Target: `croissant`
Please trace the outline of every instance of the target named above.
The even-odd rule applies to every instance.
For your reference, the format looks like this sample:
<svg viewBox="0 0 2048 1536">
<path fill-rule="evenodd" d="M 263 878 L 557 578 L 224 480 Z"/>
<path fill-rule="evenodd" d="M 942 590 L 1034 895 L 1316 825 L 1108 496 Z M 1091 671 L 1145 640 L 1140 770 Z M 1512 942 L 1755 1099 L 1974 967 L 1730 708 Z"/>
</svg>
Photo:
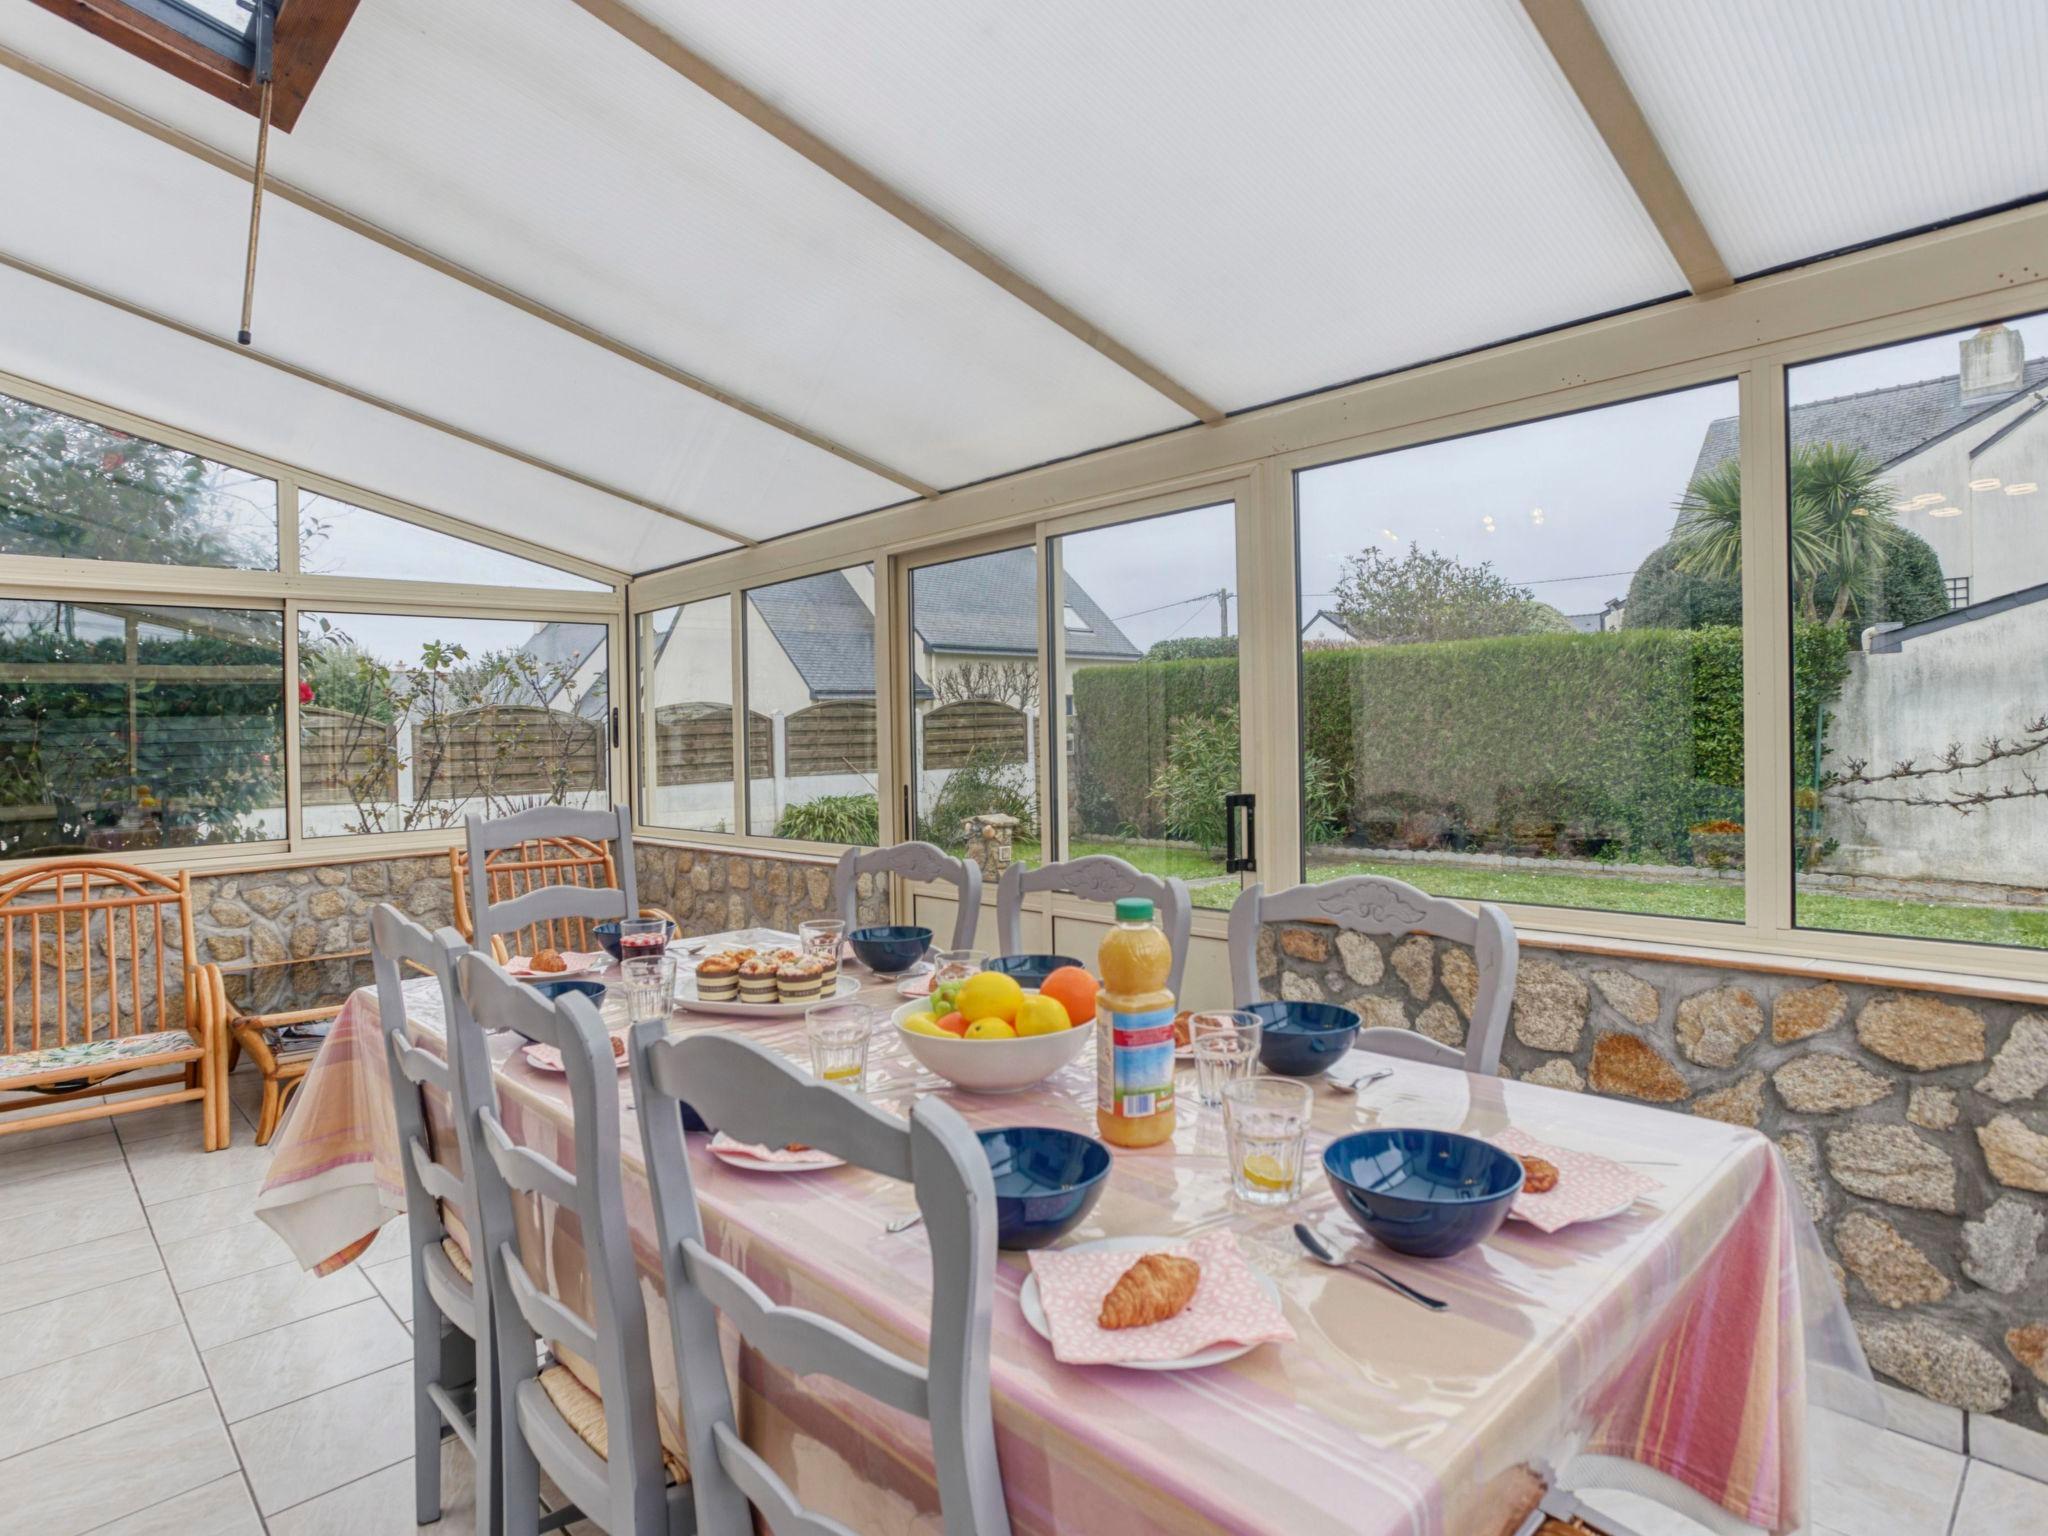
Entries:
<svg viewBox="0 0 2048 1536">
<path fill-rule="evenodd" d="M 560 952 L 552 948 L 546 948 L 539 951 L 531 960 L 531 969 L 535 972 L 549 973 L 567 971 L 567 964 Z"/>
<path fill-rule="evenodd" d="M 1525 1172 L 1524 1190 L 1532 1194 L 1547 1193 L 1556 1187 L 1560 1178 L 1560 1172 L 1555 1165 L 1544 1159 L 1532 1156 L 1521 1159 Z"/>
<path fill-rule="evenodd" d="M 1145 1254 L 1126 1271 L 1104 1297 L 1098 1319 L 1099 1326 L 1106 1330 L 1140 1327 L 1163 1322 L 1179 1314 L 1193 1298 L 1199 1285 L 1200 1264 L 1189 1258 L 1167 1254 Z"/>
</svg>

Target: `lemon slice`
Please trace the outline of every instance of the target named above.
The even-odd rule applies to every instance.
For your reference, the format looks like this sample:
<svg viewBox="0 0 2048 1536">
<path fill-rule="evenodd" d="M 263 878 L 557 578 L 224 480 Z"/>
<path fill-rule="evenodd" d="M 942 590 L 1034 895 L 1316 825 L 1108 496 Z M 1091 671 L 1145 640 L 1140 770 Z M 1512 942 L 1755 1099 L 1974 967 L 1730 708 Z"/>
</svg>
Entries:
<svg viewBox="0 0 2048 1536">
<path fill-rule="evenodd" d="M 1247 1183 L 1258 1189 L 1272 1191 L 1286 1190 L 1292 1184 L 1279 1160 L 1270 1154 L 1257 1153 L 1247 1157 L 1242 1167 L 1242 1173 Z"/>
<path fill-rule="evenodd" d="M 857 1079 L 862 1076 L 862 1069 L 856 1066 L 826 1068 L 822 1075 L 826 1082 L 837 1082 Z"/>
</svg>

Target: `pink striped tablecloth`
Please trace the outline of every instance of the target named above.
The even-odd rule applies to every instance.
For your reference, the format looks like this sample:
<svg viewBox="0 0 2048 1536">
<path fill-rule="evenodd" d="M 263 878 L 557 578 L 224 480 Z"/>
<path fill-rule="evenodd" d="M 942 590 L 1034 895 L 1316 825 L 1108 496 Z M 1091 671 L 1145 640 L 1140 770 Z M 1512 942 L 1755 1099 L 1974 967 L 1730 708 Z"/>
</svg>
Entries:
<svg viewBox="0 0 2048 1536">
<path fill-rule="evenodd" d="M 1817 1238 L 1771 1142 L 1753 1131 L 1642 1106 L 1390 1060 L 1395 1075 L 1356 1094 L 1319 1090 L 1308 1191 L 1292 1210 L 1254 1211 L 1232 1204 L 1219 1115 L 1184 1097 L 1178 1133 L 1166 1148 L 1119 1153 L 1106 1193 L 1074 1240 L 1136 1234 L 1182 1237 L 1228 1227 L 1253 1265 L 1276 1280 L 1297 1339 L 1204 1371 L 1161 1373 L 1060 1365 L 1020 1315 L 1023 1255 L 1003 1255 L 997 1290 L 993 1380 L 1005 1491 L 1018 1532 L 1118 1536 L 1141 1530 L 1484 1536 L 1513 1529 L 1539 1481 L 1579 1453 L 1625 1458 L 1673 1478 L 1757 1528 L 1789 1532 L 1805 1522 L 1804 1427 L 1809 1358 L 1864 1371 Z M 1369 1256 L 1452 1305 L 1432 1315 L 1369 1279 L 1307 1262 L 1289 1228 L 1306 1219 L 1340 1247 L 1362 1242 L 1319 1173 L 1319 1148 L 1335 1135 L 1372 1124 L 1437 1126 L 1488 1136 L 1507 1128 L 1637 1165 L 1658 1187 L 1625 1215 L 1548 1234 L 1516 1221 L 1476 1251 L 1428 1263 L 1376 1250 Z M 929 1253 L 918 1230 L 888 1236 L 884 1225 L 912 1210 L 908 1189 L 853 1168 L 792 1174 L 741 1171 L 692 1143 L 710 1238 L 778 1301 L 811 1307 L 920 1357 L 929 1313 Z M 364 989 L 342 1011 L 280 1136 L 257 1208 L 311 1270 L 342 1266 L 404 1202 L 374 992 Z M 936 1506 L 926 1429 L 829 1382 L 790 1380 L 750 1353 L 740 1361 L 744 1430 L 811 1504 L 867 1533 L 931 1530 Z M 1093 1130 L 1093 1063 L 1085 1059 L 1021 1096 L 967 1096 L 921 1072 L 886 1025 L 878 1035 L 870 1091 L 886 1107 L 943 1090 L 975 1126 L 1034 1123 Z M 569 1163 L 565 1081 L 535 1071 L 498 1038 L 500 1100 L 512 1133 Z M 527 1262 L 571 1306 L 581 1301 L 581 1248 L 566 1212 L 528 1213 Z M 646 1295 L 660 1294 L 651 1213 L 630 1103 L 623 1147 L 628 1211 Z M 729 1027 L 800 1058 L 802 1023 L 751 1023 L 678 1012 L 675 1031 Z M 408 985 L 409 1028 L 430 1046 L 440 1039 L 439 997 L 418 981 Z M 665 1313 L 650 1309 L 666 1417 L 674 1410 Z"/>
</svg>

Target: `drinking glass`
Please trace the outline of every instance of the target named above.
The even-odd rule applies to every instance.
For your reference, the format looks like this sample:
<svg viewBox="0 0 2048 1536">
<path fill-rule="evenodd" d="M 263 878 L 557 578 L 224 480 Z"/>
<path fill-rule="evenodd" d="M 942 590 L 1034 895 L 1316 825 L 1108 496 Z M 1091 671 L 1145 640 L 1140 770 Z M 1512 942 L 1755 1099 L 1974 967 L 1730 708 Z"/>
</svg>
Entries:
<svg viewBox="0 0 2048 1536">
<path fill-rule="evenodd" d="M 816 919 L 801 921 L 798 926 L 799 947 L 807 958 L 822 961 L 827 967 L 825 980 L 828 991 L 835 985 L 839 967 L 840 951 L 846 928 L 844 921 L 839 919 Z"/>
<path fill-rule="evenodd" d="M 1189 1019 L 1190 1045 L 1197 1069 L 1197 1099 L 1202 1106 L 1213 1108 L 1221 1105 L 1225 1083 L 1255 1075 L 1259 1062 L 1262 1025 L 1257 1016 L 1245 1011 L 1194 1012 Z"/>
<path fill-rule="evenodd" d="M 668 923 L 664 919 L 634 917 L 621 920 L 619 945 L 622 964 L 636 957 L 644 958 L 664 953 L 669 941 Z"/>
<path fill-rule="evenodd" d="M 932 956 L 933 969 L 928 996 L 935 998 L 940 989 L 950 984 L 963 982 L 981 971 L 988 957 L 984 952 L 971 949 L 948 949 L 934 952 Z"/>
<path fill-rule="evenodd" d="M 648 954 L 627 954 L 621 963 L 622 986 L 625 993 L 628 1019 L 634 1025 L 653 1019 L 667 1020 L 672 1003 L 676 974 L 676 960 L 664 950 Z"/>
<path fill-rule="evenodd" d="M 857 1004 L 822 1003 L 811 1006 L 806 1013 L 806 1033 L 814 1074 L 823 1081 L 856 1092 L 865 1092 L 869 1046 L 874 1024 L 872 1010 Z"/>
<path fill-rule="evenodd" d="M 1247 1203 L 1263 1206 L 1286 1206 L 1300 1193 L 1305 1138 L 1312 1114 L 1313 1092 L 1308 1082 L 1282 1077 L 1248 1077 L 1225 1083 L 1222 1092 L 1233 1192 Z"/>
</svg>

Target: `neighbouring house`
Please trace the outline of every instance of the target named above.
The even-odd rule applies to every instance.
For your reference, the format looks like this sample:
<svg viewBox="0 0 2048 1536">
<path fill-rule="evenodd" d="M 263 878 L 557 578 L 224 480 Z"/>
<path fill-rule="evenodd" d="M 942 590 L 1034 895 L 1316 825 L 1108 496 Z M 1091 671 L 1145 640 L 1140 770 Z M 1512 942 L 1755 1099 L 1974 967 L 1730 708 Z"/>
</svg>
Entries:
<svg viewBox="0 0 2048 1536">
<path fill-rule="evenodd" d="M 772 832 L 783 807 L 825 795 L 871 792 L 876 765 L 873 657 L 874 579 L 871 568 L 861 565 L 750 590 L 745 615 L 749 827 L 758 834 Z M 918 649 L 912 667 L 925 793 L 934 796 L 947 775 L 981 751 L 1027 765 L 1033 753 L 1037 635 L 1035 555 L 1021 549 L 924 568 L 915 574 L 912 627 Z M 688 818 L 691 802 L 730 782 L 732 748 L 730 631 L 722 607 L 702 618 L 689 607 L 663 617 L 652 636 L 648 675 L 656 738 L 642 748 L 653 760 L 654 800 L 664 815 Z M 1064 696 L 1071 696 L 1072 675 L 1083 666 L 1137 662 L 1143 654 L 1080 583 L 1066 581 Z"/>
<path fill-rule="evenodd" d="M 2032 585 L 2048 568 L 2048 366 L 2048 357 L 2026 359 L 2021 334 L 2003 325 L 1988 326 L 1961 341 L 1957 373 L 1796 405 L 1788 413 L 1793 447 L 1829 442 L 1857 446 L 1879 464 L 1896 490 L 1901 524 L 1932 545 L 1949 586 L 1951 606 L 1961 607 Z M 1710 424 L 1696 462 L 1694 477 L 1737 455 L 1737 417 L 1725 417 Z"/>
<path fill-rule="evenodd" d="M 1302 626 L 1301 639 L 1304 643 L 1317 644 L 1353 645 L 1358 642 L 1333 611 L 1323 608 L 1316 611 Z"/>
</svg>

